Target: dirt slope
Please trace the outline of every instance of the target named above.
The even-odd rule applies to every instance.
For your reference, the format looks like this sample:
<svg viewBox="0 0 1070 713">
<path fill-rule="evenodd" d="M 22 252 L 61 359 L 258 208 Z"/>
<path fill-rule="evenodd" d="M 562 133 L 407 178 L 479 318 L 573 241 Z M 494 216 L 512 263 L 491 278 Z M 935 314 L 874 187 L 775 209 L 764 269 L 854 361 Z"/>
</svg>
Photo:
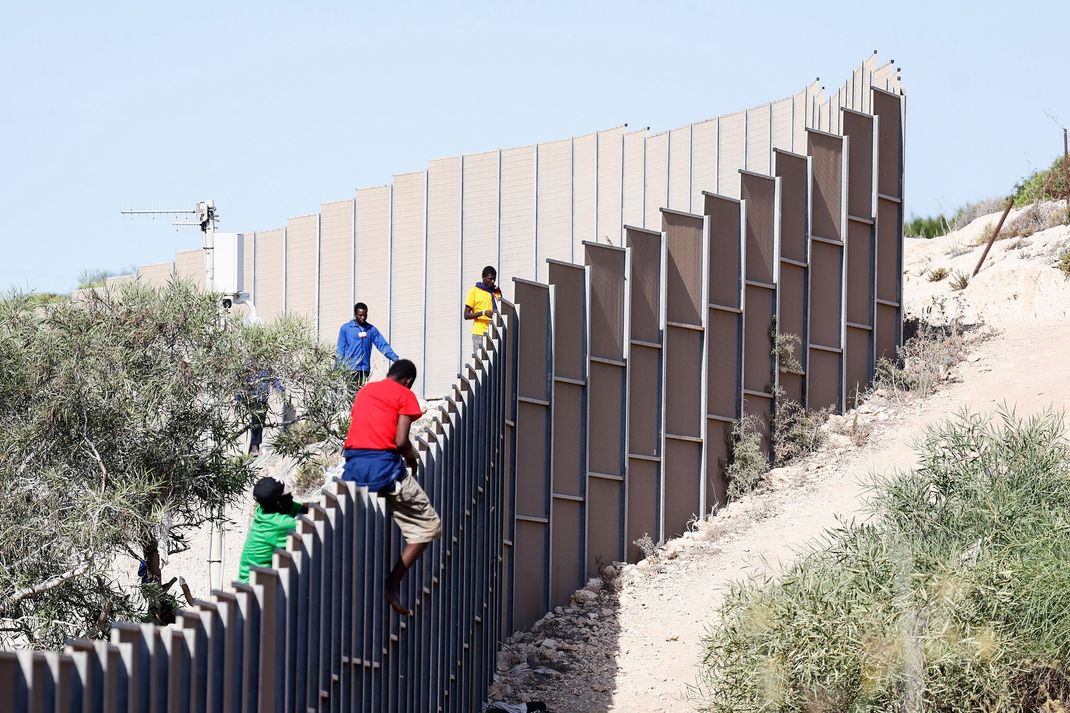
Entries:
<svg viewBox="0 0 1070 713">
<path fill-rule="evenodd" d="M 974 342 L 969 358 L 956 369 L 955 378 L 935 395 L 906 404 L 876 397 L 839 422 L 838 430 L 849 430 L 852 423 L 873 428 L 863 447 L 855 447 L 847 437 L 834 437 L 827 450 L 771 474 L 771 489 L 735 503 L 685 537 L 668 543 L 659 558 L 626 567 L 615 578 L 574 598 L 572 607 L 541 621 L 534 630 L 516 637 L 499 658 L 499 679 L 491 693 L 506 700 L 535 699 L 549 702 L 551 710 L 575 713 L 694 710 L 685 697 L 688 685 L 695 683 L 702 655 L 701 636 L 732 583 L 748 576 L 779 571 L 838 521 L 860 517 L 868 477 L 915 465 L 914 445 L 928 427 L 963 409 L 988 413 L 1004 402 L 1023 415 L 1051 408 L 1065 413 L 1070 401 L 1070 285 L 1051 265 L 1070 242 L 1070 229 L 1059 227 L 1033 236 L 1024 246 L 998 241 L 983 271 L 964 291 L 952 291 L 946 280 L 930 284 L 919 272 L 945 263 L 951 269 L 972 270 L 982 248 L 963 249 L 993 216 L 975 221 L 960 233 L 929 241 L 907 241 L 905 292 L 909 312 L 935 319 L 957 318 L 969 322 L 986 321 L 991 337 Z"/>
</svg>

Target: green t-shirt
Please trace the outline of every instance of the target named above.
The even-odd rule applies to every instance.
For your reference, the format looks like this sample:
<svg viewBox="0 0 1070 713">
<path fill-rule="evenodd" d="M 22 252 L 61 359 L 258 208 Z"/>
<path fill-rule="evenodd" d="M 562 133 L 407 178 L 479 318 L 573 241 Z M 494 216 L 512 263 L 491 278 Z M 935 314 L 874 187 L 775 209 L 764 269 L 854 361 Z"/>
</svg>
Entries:
<svg viewBox="0 0 1070 713">
<path fill-rule="evenodd" d="M 274 550 L 285 546 L 287 535 L 296 528 L 295 516 L 302 512 L 303 504 L 295 501 L 290 514 L 278 513 L 264 513 L 259 505 L 256 506 L 253 522 L 245 541 L 241 556 L 238 580 L 247 584 L 251 566 L 270 566 Z"/>
</svg>

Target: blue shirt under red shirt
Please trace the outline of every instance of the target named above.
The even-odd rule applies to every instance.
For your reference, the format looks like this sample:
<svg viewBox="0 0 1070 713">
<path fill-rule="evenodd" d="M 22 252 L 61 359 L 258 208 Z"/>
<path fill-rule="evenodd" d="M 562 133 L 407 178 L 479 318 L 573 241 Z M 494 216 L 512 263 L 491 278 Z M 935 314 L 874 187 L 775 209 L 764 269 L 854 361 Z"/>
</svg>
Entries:
<svg viewBox="0 0 1070 713">
<path fill-rule="evenodd" d="M 385 450 L 396 451 L 397 420 L 400 415 L 410 416 L 415 420 L 422 415 L 418 401 L 412 391 L 403 385 L 389 378 L 366 384 L 357 394 L 351 410 L 351 423 L 344 445 L 345 449 Z"/>
</svg>

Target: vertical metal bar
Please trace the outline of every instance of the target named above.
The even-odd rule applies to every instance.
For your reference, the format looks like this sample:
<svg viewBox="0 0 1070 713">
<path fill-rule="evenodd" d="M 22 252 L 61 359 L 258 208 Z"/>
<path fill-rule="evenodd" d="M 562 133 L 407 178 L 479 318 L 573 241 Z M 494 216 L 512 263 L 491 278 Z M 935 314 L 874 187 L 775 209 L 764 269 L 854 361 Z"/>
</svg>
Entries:
<svg viewBox="0 0 1070 713">
<path fill-rule="evenodd" d="M 288 306 L 287 284 L 288 280 L 288 226 L 282 228 L 282 313 L 286 315 Z"/>
<path fill-rule="evenodd" d="M 321 243 L 322 213 L 317 213 L 316 218 L 315 241 L 315 282 L 314 322 L 317 338 L 322 339 L 320 317 L 321 291 Z"/>
</svg>

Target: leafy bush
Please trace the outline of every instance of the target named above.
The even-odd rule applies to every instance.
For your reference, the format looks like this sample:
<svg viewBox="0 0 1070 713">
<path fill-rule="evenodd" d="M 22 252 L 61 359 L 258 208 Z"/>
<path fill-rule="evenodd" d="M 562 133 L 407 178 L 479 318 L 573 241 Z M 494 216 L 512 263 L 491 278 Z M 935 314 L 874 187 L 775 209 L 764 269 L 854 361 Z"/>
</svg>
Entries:
<svg viewBox="0 0 1070 713">
<path fill-rule="evenodd" d="M 1002 410 L 995 422 L 965 414 L 930 432 L 919 451 L 920 467 L 875 483 L 871 518 L 827 532 L 826 538 L 783 576 L 734 585 L 704 643 L 706 651 L 699 685 L 692 693 L 704 711 L 807 710 L 842 711 L 885 710 L 977 711 L 1064 710 L 1070 701 L 1070 536 L 1070 450 L 1060 416 L 1052 414 L 1021 420 Z"/>
<path fill-rule="evenodd" d="M 927 276 L 928 282 L 935 282 L 945 279 L 950 273 L 950 269 L 945 267 L 938 267 L 929 271 Z"/>
</svg>

